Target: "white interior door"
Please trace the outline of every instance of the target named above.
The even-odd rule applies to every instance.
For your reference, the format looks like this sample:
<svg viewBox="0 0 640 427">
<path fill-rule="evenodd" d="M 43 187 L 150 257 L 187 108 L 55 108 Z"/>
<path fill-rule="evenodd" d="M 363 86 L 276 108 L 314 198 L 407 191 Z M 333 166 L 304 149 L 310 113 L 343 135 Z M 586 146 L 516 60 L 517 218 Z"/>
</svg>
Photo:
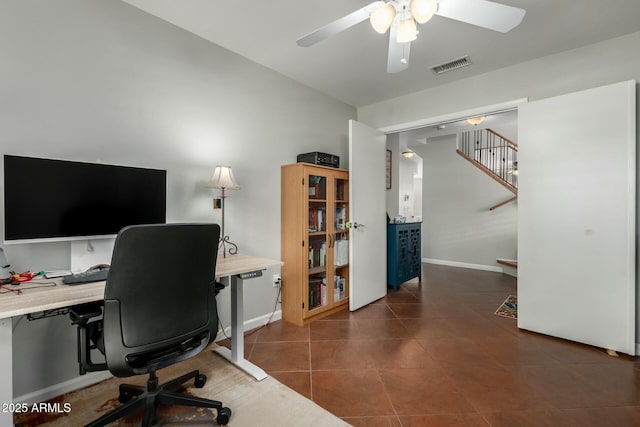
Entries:
<svg viewBox="0 0 640 427">
<path fill-rule="evenodd" d="M 533 102 L 519 107 L 518 270 L 518 324 L 521 328 L 634 355 L 635 351 L 636 304 L 635 287 L 636 139 L 635 82 L 630 81 Z"/>
<path fill-rule="evenodd" d="M 350 212 L 349 219 L 351 223 L 350 238 L 350 279 L 349 302 L 350 310 L 353 311 L 385 296 L 387 288 L 386 275 L 386 191 L 385 169 L 386 136 L 381 132 L 356 121 L 349 120 L 349 180 Z"/>
</svg>

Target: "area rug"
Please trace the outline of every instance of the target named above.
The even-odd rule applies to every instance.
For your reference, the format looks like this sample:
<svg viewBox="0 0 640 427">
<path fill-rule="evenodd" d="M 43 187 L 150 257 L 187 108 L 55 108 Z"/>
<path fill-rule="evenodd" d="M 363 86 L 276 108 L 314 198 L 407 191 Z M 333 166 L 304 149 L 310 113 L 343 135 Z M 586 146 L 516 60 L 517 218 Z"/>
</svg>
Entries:
<svg viewBox="0 0 640 427">
<path fill-rule="evenodd" d="M 219 400 L 233 411 L 228 427 L 297 427 L 302 426 L 325 427 L 341 427 L 350 425 L 319 406 L 271 377 L 257 381 L 209 349 L 196 357 L 159 371 L 158 375 L 161 381 L 176 377 L 193 369 L 200 369 L 208 378 L 204 387 L 200 389 L 193 388 L 193 381 L 184 389 L 179 391 L 201 397 Z M 124 379 L 112 378 L 80 390 L 68 393 L 51 400 L 70 410 L 46 414 L 20 414 L 14 421 L 20 427 L 43 426 L 77 426 L 84 425 L 118 406 L 118 385 L 123 382 L 143 385 L 146 381 L 146 376 L 137 376 Z M 180 407 L 160 407 L 158 424 L 165 427 L 182 425 L 215 427 L 215 410 L 211 409 Z M 141 415 L 133 415 L 109 425 L 118 426 L 139 426 L 141 422 Z"/>
<path fill-rule="evenodd" d="M 509 295 L 506 299 L 495 312 L 494 314 L 501 316 L 510 318 L 517 319 L 517 296 Z"/>
</svg>

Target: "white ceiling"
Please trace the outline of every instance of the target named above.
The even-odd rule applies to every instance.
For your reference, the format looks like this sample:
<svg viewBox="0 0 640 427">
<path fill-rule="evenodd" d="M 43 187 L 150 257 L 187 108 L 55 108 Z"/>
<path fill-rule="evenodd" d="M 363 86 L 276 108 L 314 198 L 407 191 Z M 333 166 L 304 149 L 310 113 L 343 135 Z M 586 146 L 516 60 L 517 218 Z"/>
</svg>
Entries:
<svg viewBox="0 0 640 427">
<path fill-rule="evenodd" d="M 480 124 L 476 126 L 470 124 L 465 120 L 460 120 L 404 131 L 399 133 L 400 143 L 401 149 L 418 147 L 434 139 L 464 132 L 489 128 L 500 133 L 505 137 L 515 141 L 517 140 L 517 109 L 485 116 L 485 120 Z"/>
<path fill-rule="evenodd" d="M 373 103 L 525 61 L 630 33 L 640 31 L 640 0 L 496 0 L 501 3 L 527 9 L 522 25 L 505 34 L 495 32 L 438 16 L 419 27 L 418 39 L 412 43 L 409 69 L 397 74 L 386 74 L 388 36 L 376 33 L 366 21 L 311 47 L 298 47 L 294 41 L 300 37 L 371 2 L 365 0 L 122 0 L 139 8 L 302 83 L 356 107 Z M 430 67 L 465 55 L 470 55 L 473 66 L 437 76 L 430 71 Z"/>
</svg>

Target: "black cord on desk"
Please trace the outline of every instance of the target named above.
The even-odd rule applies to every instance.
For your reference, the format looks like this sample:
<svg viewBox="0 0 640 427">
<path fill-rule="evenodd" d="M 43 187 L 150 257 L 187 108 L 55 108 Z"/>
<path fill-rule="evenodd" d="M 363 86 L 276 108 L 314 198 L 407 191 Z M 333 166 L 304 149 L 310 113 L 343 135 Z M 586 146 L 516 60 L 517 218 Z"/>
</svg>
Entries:
<svg viewBox="0 0 640 427">
<path fill-rule="evenodd" d="M 55 282 L 50 280 L 48 281 L 44 281 L 42 282 L 34 280 L 32 280 L 28 282 L 22 282 L 21 286 L 25 288 L 26 289 L 32 289 L 42 287 L 48 287 L 55 286 L 58 284 Z M 42 285 L 44 286 L 29 286 L 30 284 Z"/>
</svg>

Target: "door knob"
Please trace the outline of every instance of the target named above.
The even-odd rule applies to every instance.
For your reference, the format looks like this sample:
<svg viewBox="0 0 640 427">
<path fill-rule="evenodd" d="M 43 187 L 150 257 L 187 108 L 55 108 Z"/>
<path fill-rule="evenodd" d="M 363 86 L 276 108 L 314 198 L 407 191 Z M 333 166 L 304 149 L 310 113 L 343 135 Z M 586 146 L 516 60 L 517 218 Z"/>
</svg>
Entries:
<svg viewBox="0 0 640 427">
<path fill-rule="evenodd" d="M 364 224 L 359 223 L 355 222 L 348 222 L 347 224 L 347 228 L 353 228 L 355 229 L 359 228 L 363 228 L 365 227 Z"/>
</svg>

